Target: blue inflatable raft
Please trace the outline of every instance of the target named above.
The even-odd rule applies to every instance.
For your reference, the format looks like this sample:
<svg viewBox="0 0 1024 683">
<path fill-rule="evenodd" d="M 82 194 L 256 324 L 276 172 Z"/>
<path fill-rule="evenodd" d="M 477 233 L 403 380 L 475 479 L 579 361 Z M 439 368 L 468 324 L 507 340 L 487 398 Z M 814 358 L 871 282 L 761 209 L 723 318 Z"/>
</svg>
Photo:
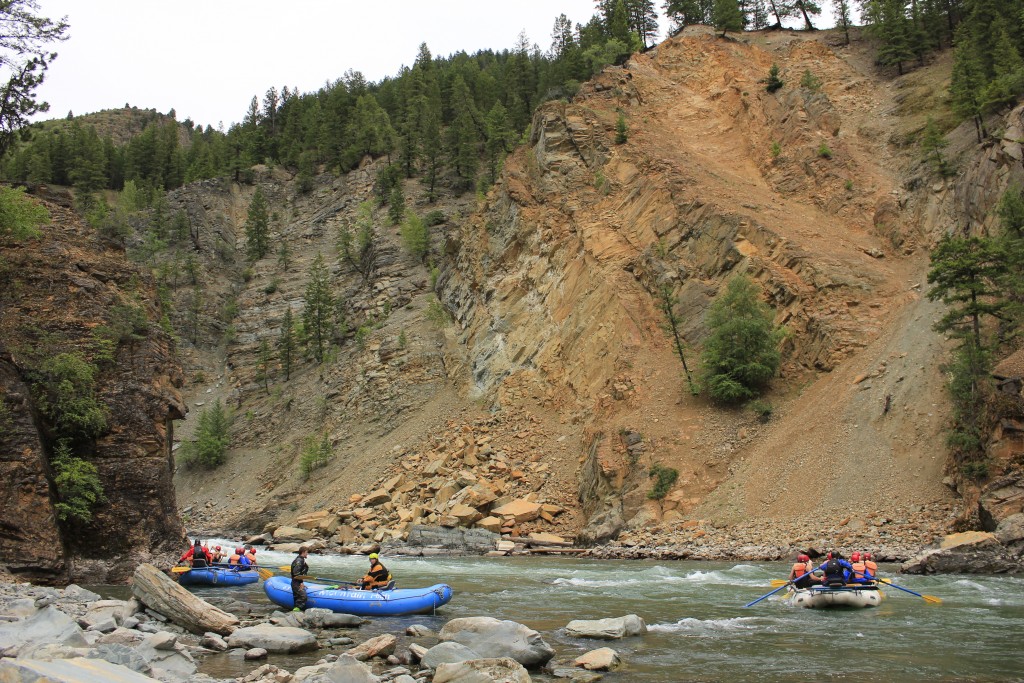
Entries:
<svg viewBox="0 0 1024 683">
<path fill-rule="evenodd" d="M 250 584 L 258 581 L 259 576 L 256 570 L 252 569 L 239 570 L 234 568 L 208 567 L 204 568 L 194 568 L 178 575 L 178 580 L 181 585 L 202 585 L 235 586 Z"/>
<path fill-rule="evenodd" d="M 363 616 L 395 616 L 430 613 L 449 602 L 453 593 L 451 587 L 445 584 L 437 584 L 429 587 L 419 588 L 362 591 L 342 588 L 333 590 L 328 585 L 306 581 L 307 608 L 325 608 L 335 612 Z M 286 609 L 294 608 L 290 577 L 275 576 L 264 581 L 264 590 L 272 602 Z"/>
</svg>

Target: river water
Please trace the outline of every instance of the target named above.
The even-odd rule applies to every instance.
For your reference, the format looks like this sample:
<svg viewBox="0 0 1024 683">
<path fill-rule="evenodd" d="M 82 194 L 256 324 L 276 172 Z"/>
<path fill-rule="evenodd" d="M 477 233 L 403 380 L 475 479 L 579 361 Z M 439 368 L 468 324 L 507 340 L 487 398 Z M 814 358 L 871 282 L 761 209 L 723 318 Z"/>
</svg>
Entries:
<svg viewBox="0 0 1024 683">
<path fill-rule="evenodd" d="M 445 581 L 455 590 L 453 600 L 435 615 L 377 619 L 361 628 L 355 640 L 386 632 L 400 636 L 399 649 L 413 640 L 403 635 L 406 626 L 419 622 L 437 631 L 449 618 L 484 615 L 521 622 L 541 632 L 562 659 L 608 644 L 619 652 L 627 666 L 604 677 L 608 683 L 711 681 L 991 681 L 1024 680 L 1024 577 L 943 575 L 935 577 L 895 576 L 902 587 L 943 598 L 940 606 L 891 588 L 878 608 L 854 610 L 810 610 L 793 607 L 774 596 L 748 609 L 744 605 L 771 590 L 770 579 L 784 577 L 789 567 L 785 564 L 584 560 L 558 557 L 502 558 L 440 558 L 382 558 L 402 587 L 417 587 Z M 621 616 L 635 612 L 648 623 L 649 634 L 609 643 L 568 638 L 562 629 L 571 620 Z M 312 574 L 356 581 L 364 573 L 369 561 L 360 556 L 310 556 Z M 206 596 L 229 596 L 250 603 L 267 603 L 261 583 L 235 588 L 194 587 L 194 592 Z M 257 666 L 222 654 L 206 660 L 200 670 L 215 676 L 239 676 Z M 325 651 L 306 655 L 270 658 L 270 662 L 291 670 L 316 661 Z M 290 563 L 294 555 L 259 551 L 260 564 L 272 568 Z"/>
</svg>

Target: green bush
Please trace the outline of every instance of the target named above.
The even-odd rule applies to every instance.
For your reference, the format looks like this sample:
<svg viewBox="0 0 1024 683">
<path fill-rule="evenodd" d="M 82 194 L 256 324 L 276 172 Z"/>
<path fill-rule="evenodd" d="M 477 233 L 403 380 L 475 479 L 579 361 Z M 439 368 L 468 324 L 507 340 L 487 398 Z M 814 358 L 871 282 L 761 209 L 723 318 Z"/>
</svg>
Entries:
<svg viewBox="0 0 1024 683">
<path fill-rule="evenodd" d="M 802 75 L 800 83 L 800 87 L 815 93 L 820 91 L 822 84 L 821 79 L 812 74 L 808 68 Z"/>
<path fill-rule="evenodd" d="M 769 401 L 758 399 L 750 402 L 749 407 L 759 418 L 763 422 L 767 422 L 773 413 L 773 407 Z"/>
<path fill-rule="evenodd" d="M 678 472 L 676 469 L 656 464 L 649 469 L 649 478 L 655 478 L 655 483 L 652 489 L 646 496 L 650 499 L 660 500 L 665 497 L 678 477 Z"/>
<path fill-rule="evenodd" d="M 91 521 L 93 508 L 106 500 L 97 469 L 94 464 L 73 455 L 67 440 L 60 440 L 57 445 L 51 460 L 57 497 L 55 507 L 58 518 L 62 521 L 72 520 L 84 523 Z"/>
<path fill-rule="evenodd" d="M 831 159 L 833 155 L 832 151 L 824 141 L 819 146 L 817 152 L 818 156 L 827 159 Z"/>
<path fill-rule="evenodd" d="M 628 140 L 628 134 L 627 125 L 624 114 L 620 112 L 618 115 L 616 122 L 616 132 L 615 143 L 620 145 L 625 144 Z"/>
<path fill-rule="evenodd" d="M 444 224 L 447 220 L 443 211 L 438 209 L 429 212 L 424 216 L 423 220 L 427 227 L 433 227 L 439 225 Z"/>
<path fill-rule="evenodd" d="M 748 276 L 740 275 L 730 281 L 725 292 L 712 305 L 706 318 L 710 334 L 702 355 L 702 384 L 713 400 L 723 403 L 734 403 L 755 398 L 763 389 L 777 370 L 781 359 L 778 344 L 784 336 L 784 331 L 774 325 L 771 308 L 759 299 L 759 288 Z"/>
<path fill-rule="evenodd" d="M 218 398 L 212 406 L 200 413 L 194 440 L 183 444 L 181 459 L 185 467 L 199 467 L 211 470 L 225 462 L 227 450 L 230 444 L 229 430 L 230 426 L 230 416 Z"/>
<path fill-rule="evenodd" d="M 46 209 L 26 196 L 23 188 L 15 188 L 0 186 L 0 239 L 10 237 L 19 240 L 39 235 L 38 227 L 50 221 L 50 215 Z"/>
<path fill-rule="evenodd" d="M 773 141 L 771 144 L 770 151 L 773 158 L 776 158 L 780 156 L 782 149 L 780 143 L 777 141 Z"/>
<path fill-rule="evenodd" d="M 426 256 L 430 245 L 430 236 L 426 222 L 412 211 L 408 211 L 400 229 L 401 237 L 404 248 L 417 260 L 422 262 Z"/>
<path fill-rule="evenodd" d="M 761 81 L 765 84 L 766 90 L 770 93 L 776 92 L 784 86 L 784 81 L 781 80 L 779 76 L 779 67 L 773 63 L 769 71 L 767 78 Z"/>
<path fill-rule="evenodd" d="M 333 456 L 331 445 L 328 435 L 325 432 L 319 440 L 314 437 L 309 437 L 306 442 L 300 461 L 300 468 L 304 479 L 308 479 L 313 470 L 326 466 Z"/>
<path fill-rule="evenodd" d="M 64 352 L 44 361 L 39 371 L 39 380 L 35 386 L 37 399 L 41 412 L 52 422 L 57 438 L 75 441 L 91 441 L 107 429 L 107 410 L 95 397 L 95 379 L 99 369 L 77 352 Z"/>
</svg>

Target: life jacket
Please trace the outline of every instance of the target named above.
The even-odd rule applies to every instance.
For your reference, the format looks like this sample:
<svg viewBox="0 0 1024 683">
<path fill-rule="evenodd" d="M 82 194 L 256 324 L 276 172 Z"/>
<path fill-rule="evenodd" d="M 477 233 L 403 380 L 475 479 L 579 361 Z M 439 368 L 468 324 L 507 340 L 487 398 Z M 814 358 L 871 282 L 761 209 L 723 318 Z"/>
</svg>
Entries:
<svg viewBox="0 0 1024 683">
<path fill-rule="evenodd" d="M 239 564 L 240 556 L 236 553 L 234 553 L 229 557 L 228 562 L 231 565 L 235 565 Z"/>
<path fill-rule="evenodd" d="M 866 568 L 864 562 L 854 562 L 852 565 L 852 575 L 850 578 L 850 582 L 865 583 L 871 580 L 870 575 L 866 575 Z"/>
<path fill-rule="evenodd" d="M 393 579 L 390 573 L 379 561 L 373 564 L 369 572 L 362 578 L 363 589 L 371 589 L 386 585 Z"/>
<path fill-rule="evenodd" d="M 810 573 L 813 569 L 812 563 L 808 562 L 807 563 L 799 562 L 794 564 L 791 569 L 791 578 L 795 579 Z"/>
<path fill-rule="evenodd" d="M 876 579 L 878 574 L 878 568 L 876 563 L 872 560 L 866 560 L 864 563 L 866 571 L 872 579 Z"/>
<path fill-rule="evenodd" d="M 249 561 L 251 565 L 255 565 L 257 564 L 256 560 L 256 556 L 255 553 L 247 553 L 245 556 Z"/>
<path fill-rule="evenodd" d="M 192 555 L 191 562 L 193 567 L 204 567 L 208 566 L 209 562 L 209 558 L 200 547 L 199 552 L 193 552 L 193 557 Z"/>
<path fill-rule="evenodd" d="M 847 579 L 846 563 L 838 559 L 834 558 L 829 560 L 825 565 L 824 572 L 824 583 L 828 585 L 836 584 L 841 585 L 845 584 Z"/>
</svg>

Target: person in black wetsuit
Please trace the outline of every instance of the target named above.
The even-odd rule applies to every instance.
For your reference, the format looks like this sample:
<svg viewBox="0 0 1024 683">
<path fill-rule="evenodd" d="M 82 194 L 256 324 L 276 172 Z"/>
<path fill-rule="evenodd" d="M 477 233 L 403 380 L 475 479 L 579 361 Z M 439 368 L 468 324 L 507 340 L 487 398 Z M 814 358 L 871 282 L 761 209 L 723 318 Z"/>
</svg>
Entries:
<svg viewBox="0 0 1024 683">
<path fill-rule="evenodd" d="M 304 612 L 306 607 L 307 595 L 303 579 L 298 577 L 308 575 L 309 569 L 306 559 L 308 555 L 308 548 L 303 547 L 298 551 L 298 555 L 291 564 L 291 587 L 293 595 L 294 606 L 293 611 L 300 611 Z"/>
</svg>

